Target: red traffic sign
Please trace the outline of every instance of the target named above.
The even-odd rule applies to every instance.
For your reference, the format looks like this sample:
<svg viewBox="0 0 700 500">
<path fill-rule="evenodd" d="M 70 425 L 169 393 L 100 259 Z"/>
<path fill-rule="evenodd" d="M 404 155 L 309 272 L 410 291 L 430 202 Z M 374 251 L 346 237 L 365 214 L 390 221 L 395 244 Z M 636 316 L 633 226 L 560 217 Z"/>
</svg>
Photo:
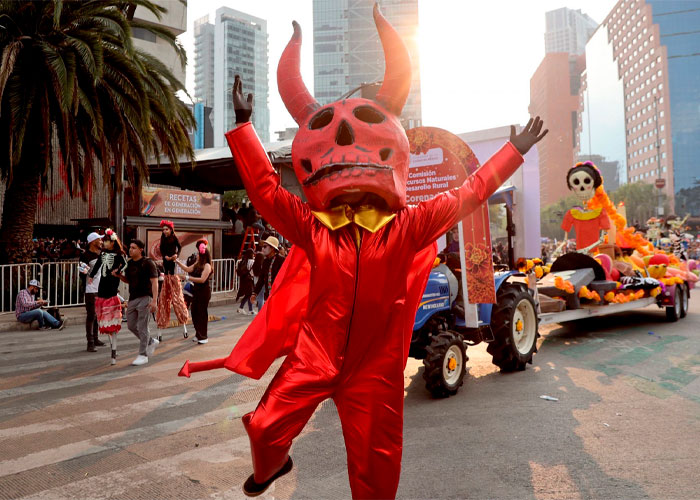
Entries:
<svg viewBox="0 0 700 500">
<path fill-rule="evenodd" d="M 661 189 L 665 187 L 666 183 L 665 179 L 661 178 L 657 178 L 655 181 L 655 184 L 656 188 Z"/>
</svg>

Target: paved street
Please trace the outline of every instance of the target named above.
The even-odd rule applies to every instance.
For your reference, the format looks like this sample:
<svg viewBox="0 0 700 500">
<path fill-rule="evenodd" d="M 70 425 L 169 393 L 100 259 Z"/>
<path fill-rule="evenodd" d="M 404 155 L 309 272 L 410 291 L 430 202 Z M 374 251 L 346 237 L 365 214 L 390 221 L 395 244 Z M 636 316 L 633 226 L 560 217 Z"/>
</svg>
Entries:
<svg viewBox="0 0 700 500">
<path fill-rule="evenodd" d="M 459 395 L 443 400 L 431 400 L 423 385 L 421 361 L 410 360 L 406 372 L 404 456 L 398 498 L 584 499 L 589 498 L 700 498 L 697 474 L 700 453 L 700 294 L 694 293 L 688 317 L 677 323 L 666 323 L 664 313 L 652 306 L 640 312 L 543 329 L 540 351 L 527 371 L 505 375 L 498 373 L 482 346 L 468 348 L 470 372 Z M 179 329 L 165 330 L 164 341 L 146 367 L 128 366 L 136 354 L 136 338 L 126 330 L 120 334 L 119 364 L 111 368 L 107 346 L 96 353 L 86 353 L 83 328 L 74 324 L 62 332 L 0 332 L 0 438 L 0 498 L 67 499 L 147 499 L 244 498 L 239 488 L 251 471 L 248 442 L 240 417 L 254 408 L 274 370 L 258 382 L 224 371 L 197 373 L 190 380 L 175 376 L 185 359 L 200 360 L 226 356 L 251 318 L 232 314 L 232 305 L 210 311 L 227 319 L 210 323 L 210 344 L 201 347 L 183 339 Z M 341 429 L 334 405 L 328 401 L 320 407 L 292 449 L 296 468 L 261 498 L 349 498 L 349 490 Z M 541 394 L 556 397 L 559 401 L 543 401 Z"/>
</svg>

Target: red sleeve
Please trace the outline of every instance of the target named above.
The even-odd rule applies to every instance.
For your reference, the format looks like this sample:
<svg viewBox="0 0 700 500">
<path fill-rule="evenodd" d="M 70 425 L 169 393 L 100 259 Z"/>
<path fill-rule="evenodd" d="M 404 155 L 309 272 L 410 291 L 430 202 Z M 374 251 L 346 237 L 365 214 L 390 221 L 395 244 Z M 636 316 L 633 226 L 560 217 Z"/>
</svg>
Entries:
<svg viewBox="0 0 700 500">
<path fill-rule="evenodd" d="M 600 216 L 599 219 L 599 228 L 603 230 L 609 230 L 611 227 L 611 222 L 609 218 L 609 217 L 605 211 L 603 211 Z"/>
<path fill-rule="evenodd" d="M 562 223 L 561 227 L 565 232 L 569 232 L 573 226 L 574 220 L 570 210 L 568 210 L 565 215 Z"/>
<path fill-rule="evenodd" d="M 307 205 L 300 199 L 282 187 L 279 175 L 275 172 L 263 147 L 253 127 L 249 122 L 225 133 L 226 138 L 247 193 L 254 207 L 262 216 L 269 223 L 286 238 L 303 248 L 310 238 L 309 233 L 313 217 Z"/>
<path fill-rule="evenodd" d="M 433 242 L 455 224 L 488 200 L 491 195 L 516 171 L 523 162 L 523 157 L 511 143 L 507 143 L 473 174 L 469 176 L 462 186 L 445 192 L 428 201 L 409 208 L 410 225 L 416 240 L 417 248 L 424 248 Z"/>
</svg>

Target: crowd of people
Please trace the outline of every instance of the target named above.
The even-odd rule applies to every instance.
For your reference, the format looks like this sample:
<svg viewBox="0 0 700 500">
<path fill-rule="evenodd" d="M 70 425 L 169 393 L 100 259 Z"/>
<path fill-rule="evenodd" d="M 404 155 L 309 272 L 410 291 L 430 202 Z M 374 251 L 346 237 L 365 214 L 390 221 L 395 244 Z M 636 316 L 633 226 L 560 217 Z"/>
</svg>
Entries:
<svg viewBox="0 0 700 500">
<path fill-rule="evenodd" d="M 63 238 L 33 238 L 33 261 L 40 262 L 64 260 L 69 260 L 79 258 L 85 247 L 85 242 Z"/>
</svg>

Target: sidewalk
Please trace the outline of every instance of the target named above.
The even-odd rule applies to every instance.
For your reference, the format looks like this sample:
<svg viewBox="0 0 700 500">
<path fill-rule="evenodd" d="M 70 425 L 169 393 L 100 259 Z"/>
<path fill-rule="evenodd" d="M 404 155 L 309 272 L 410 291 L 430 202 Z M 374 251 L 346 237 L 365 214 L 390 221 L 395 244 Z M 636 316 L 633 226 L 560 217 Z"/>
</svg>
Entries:
<svg viewBox="0 0 700 500">
<path fill-rule="evenodd" d="M 0 314 L 0 333 L 5 332 L 12 332 L 33 330 L 37 329 L 37 324 L 35 321 L 32 325 L 19 323 L 16 319 L 14 312 Z M 86 317 L 85 306 L 76 306 L 61 308 L 61 312 L 62 318 L 67 320 L 67 325 L 84 324 Z M 235 297 L 237 292 L 228 292 L 212 295 L 209 305 L 209 308 L 227 305 L 231 305 L 236 303 Z M 177 326 L 176 320 L 172 318 L 170 327 Z"/>
</svg>

